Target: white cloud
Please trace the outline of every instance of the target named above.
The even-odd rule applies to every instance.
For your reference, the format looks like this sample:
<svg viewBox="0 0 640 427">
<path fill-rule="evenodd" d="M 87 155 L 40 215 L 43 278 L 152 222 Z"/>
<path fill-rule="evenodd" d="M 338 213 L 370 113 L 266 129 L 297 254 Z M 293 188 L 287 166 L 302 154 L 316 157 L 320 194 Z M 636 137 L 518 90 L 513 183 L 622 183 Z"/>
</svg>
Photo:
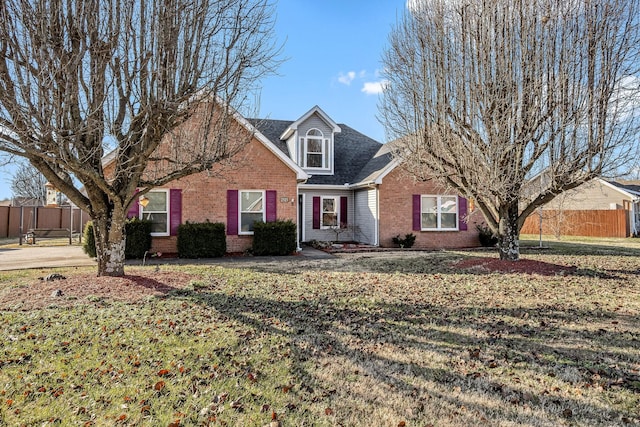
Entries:
<svg viewBox="0 0 640 427">
<path fill-rule="evenodd" d="M 376 95 L 382 93 L 384 89 L 387 84 L 387 80 L 380 80 L 382 81 L 374 82 L 365 82 L 361 90 L 363 92 L 368 95 Z"/>
<path fill-rule="evenodd" d="M 350 71 L 346 73 L 347 74 L 341 72 L 338 77 L 338 82 L 339 82 L 346 85 L 350 85 L 352 81 L 356 78 L 356 72 L 354 71 Z"/>
</svg>

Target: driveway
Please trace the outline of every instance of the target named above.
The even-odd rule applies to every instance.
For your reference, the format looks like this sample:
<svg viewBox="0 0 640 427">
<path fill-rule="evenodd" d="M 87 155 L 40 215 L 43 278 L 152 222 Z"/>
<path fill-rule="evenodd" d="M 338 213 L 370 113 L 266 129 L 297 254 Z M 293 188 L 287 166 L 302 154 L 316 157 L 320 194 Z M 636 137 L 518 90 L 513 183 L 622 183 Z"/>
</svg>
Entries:
<svg viewBox="0 0 640 427">
<path fill-rule="evenodd" d="M 96 262 L 85 254 L 80 246 L 46 246 L 42 247 L 34 246 L 21 246 L 23 247 L 0 248 L 0 271 L 23 269 L 43 268 L 77 266 L 95 266 Z"/>
<path fill-rule="evenodd" d="M 85 254 L 80 246 L 53 246 L 41 247 L 24 245 L 20 247 L 0 248 L 0 271 L 41 268 L 87 266 L 97 266 L 96 261 Z M 180 264 L 196 264 L 238 262 L 244 263 L 251 262 L 267 262 L 291 259 L 300 259 L 299 255 L 289 257 L 229 257 L 194 260 L 190 259 L 168 258 L 146 260 L 148 264 L 169 264 L 173 263 Z M 304 258 L 319 259 L 333 258 L 333 256 L 324 252 L 306 246 L 301 254 Z M 140 265 L 141 260 L 133 260 L 127 263 Z"/>
</svg>

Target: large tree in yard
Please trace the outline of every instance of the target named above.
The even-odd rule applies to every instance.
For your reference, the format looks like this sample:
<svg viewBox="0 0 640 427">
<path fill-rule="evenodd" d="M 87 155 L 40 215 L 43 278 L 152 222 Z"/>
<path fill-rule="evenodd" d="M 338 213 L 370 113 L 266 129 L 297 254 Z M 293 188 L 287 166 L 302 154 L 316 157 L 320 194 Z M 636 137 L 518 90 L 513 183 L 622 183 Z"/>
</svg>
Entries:
<svg viewBox="0 0 640 427">
<path fill-rule="evenodd" d="M 527 216 L 559 194 L 594 178 L 619 172 L 637 158 L 640 96 L 640 8 L 637 0 L 413 0 L 408 2 L 408 10 L 391 33 L 383 59 L 386 84 L 380 107 L 380 116 L 390 138 L 397 139 L 396 152 L 409 172 L 418 179 L 436 179 L 473 200 L 489 227 L 499 238 L 500 259 L 519 259 L 519 233 Z"/>
<path fill-rule="evenodd" d="M 279 49 L 273 43 L 273 6 L 266 0 L 1 0 L 0 5 L 0 151 L 25 158 L 74 203 L 86 211 L 93 219 L 98 263 L 98 275 L 124 275 L 125 220 L 128 209 L 144 192 L 178 178 L 209 169 L 215 164 L 231 157 L 250 136 L 238 130 L 234 118 L 235 111 L 249 108 L 248 102 L 259 78 L 275 69 Z M 109 168 L 105 170 L 104 158 L 108 152 Z"/>
</svg>

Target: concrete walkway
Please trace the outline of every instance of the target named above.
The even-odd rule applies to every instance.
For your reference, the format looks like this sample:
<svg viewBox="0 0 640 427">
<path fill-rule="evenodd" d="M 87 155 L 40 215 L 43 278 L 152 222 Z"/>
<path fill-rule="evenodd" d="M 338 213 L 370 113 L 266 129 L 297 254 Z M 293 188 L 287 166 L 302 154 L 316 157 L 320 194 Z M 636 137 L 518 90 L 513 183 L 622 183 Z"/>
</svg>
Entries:
<svg viewBox="0 0 640 427">
<path fill-rule="evenodd" d="M 0 248 L 0 271 L 42 268 L 86 266 L 97 266 L 96 261 L 85 254 L 80 246 L 22 246 L 20 247 Z M 334 257 L 325 252 L 309 247 L 304 247 L 301 255 L 280 257 L 228 257 L 204 259 L 154 258 L 146 261 L 148 265 L 159 264 L 207 264 L 230 263 L 254 263 L 272 262 L 280 260 L 327 259 Z M 142 260 L 130 260 L 126 264 L 140 265 Z"/>
</svg>

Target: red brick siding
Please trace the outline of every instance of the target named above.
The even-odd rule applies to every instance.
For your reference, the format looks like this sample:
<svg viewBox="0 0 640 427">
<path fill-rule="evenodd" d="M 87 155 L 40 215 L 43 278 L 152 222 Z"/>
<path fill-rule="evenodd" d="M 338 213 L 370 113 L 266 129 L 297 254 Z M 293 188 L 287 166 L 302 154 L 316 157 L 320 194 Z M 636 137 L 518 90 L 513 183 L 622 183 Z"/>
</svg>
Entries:
<svg viewBox="0 0 640 427">
<path fill-rule="evenodd" d="M 384 178 L 379 188 L 380 224 L 380 247 L 393 247 L 392 238 L 398 235 L 404 236 L 405 234 L 412 233 L 416 235 L 415 248 L 455 248 L 479 246 L 478 234 L 475 224 L 481 222 L 481 215 L 477 212 L 471 214 L 467 231 L 412 231 L 413 194 L 455 194 L 439 186 L 435 181 L 423 182 L 416 182 L 399 168 L 397 168 Z"/>
<path fill-rule="evenodd" d="M 206 221 L 227 223 L 227 190 L 277 190 L 277 219 L 290 219 L 296 223 L 296 200 L 297 194 L 296 173 L 260 142 L 254 139 L 229 163 L 218 165 L 210 172 L 204 172 L 174 181 L 164 188 L 182 188 L 182 222 L 202 222 Z M 251 247 L 253 236 L 227 236 L 227 252 L 241 252 Z M 153 237 L 152 251 L 171 253 L 177 252 L 175 235 L 170 237 Z M 280 202 L 282 197 L 287 197 L 289 202 Z"/>
</svg>

